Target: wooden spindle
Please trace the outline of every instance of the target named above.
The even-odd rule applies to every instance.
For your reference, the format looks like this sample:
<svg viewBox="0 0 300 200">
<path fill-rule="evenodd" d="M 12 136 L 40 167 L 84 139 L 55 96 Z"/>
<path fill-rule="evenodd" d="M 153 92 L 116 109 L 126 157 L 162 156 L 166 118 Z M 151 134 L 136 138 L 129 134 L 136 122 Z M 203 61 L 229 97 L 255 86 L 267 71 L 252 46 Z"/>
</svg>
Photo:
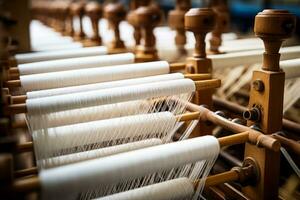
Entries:
<svg viewBox="0 0 300 200">
<path fill-rule="evenodd" d="M 84 43 L 85 46 L 99 46 L 102 44 L 102 40 L 100 36 L 99 29 L 99 21 L 102 15 L 102 8 L 100 4 L 94 1 L 87 3 L 85 7 L 85 11 L 86 15 L 90 18 L 92 26 L 93 34 L 91 38 L 87 39 Z"/>
<path fill-rule="evenodd" d="M 189 0 L 176 0 L 176 5 L 175 10 L 170 11 L 169 14 L 168 19 L 170 28 L 176 30 L 175 43 L 177 47 L 180 51 L 182 53 L 186 53 L 184 46 L 186 43 L 186 35 L 184 23 L 184 16 L 187 11 L 191 8 L 191 1 Z"/>
<path fill-rule="evenodd" d="M 193 32 L 196 40 L 195 49 L 193 56 L 188 58 L 186 64 L 186 73 L 212 73 L 212 61 L 206 57 L 205 37 L 208 32 L 212 31 L 215 25 L 215 14 L 212 9 L 208 8 L 193 8 L 188 11 L 185 15 L 185 29 L 189 31 Z M 212 98 L 213 90 L 209 89 L 201 92 L 197 92 L 194 96 L 193 102 L 199 105 L 203 105 L 204 104 L 210 108 L 212 108 Z M 206 124 L 201 122 L 195 129 L 191 136 L 208 135 L 212 134 L 212 127 Z"/>
<path fill-rule="evenodd" d="M 134 13 L 136 17 L 136 22 L 137 26 L 141 28 L 142 34 L 142 41 L 141 45 L 138 45 L 136 49 L 136 61 L 138 62 L 153 61 L 158 60 L 158 56 L 156 47 L 156 39 L 153 32 L 154 28 L 161 22 L 162 15 L 160 9 L 155 5 L 152 5 L 148 6 L 142 6 L 135 10 Z"/>
<path fill-rule="evenodd" d="M 108 47 L 110 53 L 117 53 L 124 52 L 126 51 L 124 42 L 121 38 L 120 34 L 120 30 L 119 25 L 121 21 L 125 20 L 126 16 L 126 12 L 125 8 L 122 3 L 116 2 L 114 3 L 108 3 L 104 8 L 104 17 L 108 20 L 109 26 L 109 28 L 113 30 L 114 34 L 114 38 L 111 42 Z"/>
<path fill-rule="evenodd" d="M 271 134 L 280 131 L 282 127 L 282 117 L 284 89 L 284 81 L 285 77 L 284 72 L 280 71 L 279 64 L 280 54 L 278 53 L 283 40 L 291 36 L 295 27 L 295 17 L 287 11 L 281 10 L 265 10 L 262 12 L 258 13 L 255 19 L 255 25 L 254 30 L 257 36 L 261 38 L 264 42 L 266 51 L 263 56 L 263 62 L 262 69 L 253 72 L 250 96 L 248 111 L 243 114 L 252 113 L 257 113 L 248 118 L 248 125 L 252 125 L 254 124 L 261 129 L 264 134 Z M 261 174 L 259 182 L 254 186 L 248 186 L 242 189 L 246 195 L 253 199 L 278 199 L 279 170 L 280 156 L 279 152 L 275 152 L 262 148 L 258 148 L 254 144 L 247 143 L 245 150 L 245 157 L 249 156 L 255 158 L 258 162 Z"/>
<path fill-rule="evenodd" d="M 85 34 L 83 28 L 83 17 L 85 12 L 84 11 L 85 3 L 83 2 L 75 2 L 71 4 L 71 10 L 74 17 L 78 17 L 79 21 L 79 28 L 78 32 L 75 32 L 74 37 L 73 37 L 75 41 L 80 41 L 84 40 L 86 35 Z"/>
</svg>

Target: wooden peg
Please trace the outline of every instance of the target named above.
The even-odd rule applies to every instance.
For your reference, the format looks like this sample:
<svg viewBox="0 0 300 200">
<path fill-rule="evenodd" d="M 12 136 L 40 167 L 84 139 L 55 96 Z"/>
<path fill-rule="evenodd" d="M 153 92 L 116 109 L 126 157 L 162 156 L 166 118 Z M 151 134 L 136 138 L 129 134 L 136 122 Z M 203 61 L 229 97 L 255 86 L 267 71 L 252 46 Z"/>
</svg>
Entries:
<svg viewBox="0 0 300 200">
<path fill-rule="evenodd" d="M 78 32 L 75 32 L 74 37 L 73 37 L 75 41 L 80 41 L 84 40 L 85 36 L 85 34 L 83 28 L 83 21 L 84 11 L 85 3 L 83 2 L 75 2 L 71 4 L 71 11 L 73 15 L 73 17 L 78 17 L 79 19 L 79 24 L 80 24 Z"/>
<path fill-rule="evenodd" d="M 181 52 L 185 54 L 186 54 L 186 49 L 185 51 L 184 46 L 186 43 L 186 35 L 184 23 L 184 16 L 187 11 L 191 8 L 191 1 L 189 0 L 176 0 L 176 5 L 175 10 L 170 11 L 169 14 L 168 19 L 170 28 L 176 30 L 175 43 L 178 49 Z"/>
<path fill-rule="evenodd" d="M 295 29 L 296 21 L 295 16 L 291 14 L 285 10 L 265 10 L 259 13 L 258 14 L 255 19 L 255 24 L 254 29 L 256 36 L 260 37 L 263 41 L 265 46 L 265 52 L 263 58 L 263 64 L 262 69 L 270 71 L 279 71 L 279 63 L 280 57 L 279 50 L 284 39 L 290 38 Z"/>
<path fill-rule="evenodd" d="M 226 32 L 228 30 L 229 26 L 229 20 L 230 22 L 229 16 L 229 12 L 227 6 L 224 4 L 220 4 L 220 3 L 216 5 L 212 5 L 212 8 L 216 14 L 216 25 L 213 31 L 212 32 L 212 36 L 210 40 L 210 53 L 214 54 L 218 54 L 220 53 L 219 48 L 221 46 L 222 42 L 222 33 Z"/>
<path fill-rule="evenodd" d="M 284 72 L 280 71 L 279 64 L 280 54 L 278 53 L 283 40 L 291 36 L 295 27 L 295 17 L 287 11 L 281 10 L 265 10 L 259 13 L 258 14 L 255 19 L 255 26 L 254 30 L 257 36 L 261 38 L 264 42 L 266 51 L 263 56 L 263 64 L 262 69 L 253 72 L 249 103 L 248 108 L 249 108 L 248 113 L 258 112 L 260 117 L 250 118 L 247 123 L 249 126 L 254 124 L 259 127 L 264 134 L 271 134 L 280 131 L 282 127 L 283 102 L 285 77 Z M 247 143 L 245 150 L 245 157 L 249 156 L 255 158 L 259 165 L 261 177 L 258 183 L 254 186 L 248 186 L 243 189 L 246 195 L 252 199 L 260 199 L 265 200 L 278 198 L 279 176 L 280 153 L 271 151 L 263 148 L 258 148 L 254 144 Z"/>
<path fill-rule="evenodd" d="M 195 49 L 193 56 L 188 58 L 186 64 L 186 73 L 195 73 L 199 74 L 203 73 L 207 74 L 208 73 L 212 73 L 212 61 L 206 57 L 205 37 L 208 32 L 212 31 L 215 25 L 215 14 L 212 9 L 208 8 L 193 8 L 188 11 L 185 15 L 184 21 L 186 30 L 193 32 L 196 40 Z M 212 99 L 213 89 L 208 89 L 201 92 L 197 92 L 194 96 L 193 102 L 199 105 L 205 105 L 209 107 L 207 108 L 212 108 Z M 213 128 L 202 122 L 201 121 L 192 134 L 192 137 L 202 135 L 208 135 L 212 133 L 212 129 Z"/>
<path fill-rule="evenodd" d="M 141 0 L 131 0 L 130 3 L 130 11 L 127 15 L 127 19 L 128 23 L 132 25 L 134 29 L 134 33 L 135 45 L 140 45 L 141 40 L 142 36 L 140 27 L 138 26 L 136 18 L 138 18 L 137 17 L 134 11 L 139 7 L 142 6 L 146 6 L 150 4 L 151 0 L 139 1 Z"/>
<path fill-rule="evenodd" d="M 126 11 L 124 6 L 120 3 L 108 3 L 104 8 L 104 17 L 107 19 L 109 24 L 109 28 L 113 30 L 114 32 L 114 37 L 113 41 L 109 44 L 108 49 L 109 47 L 109 52 L 114 53 L 126 52 L 124 41 L 121 39 L 120 34 L 120 30 L 119 25 L 121 21 L 125 20 L 126 16 Z"/>
<path fill-rule="evenodd" d="M 91 21 L 93 32 L 93 36 L 85 41 L 84 44 L 86 46 L 99 46 L 102 44 L 102 40 L 99 34 L 99 21 L 102 15 L 102 9 L 101 5 L 97 2 L 92 1 L 92 2 L 87 3 L 85 7 L 85 12 L 88 17 L 89 15 L 89 17 Z"/>
<path fill-rule="evenodd" d="M 157 51 L 155 46 L 156 44 L 156 40 L 153 31 L 154 29 L 161 21 L 162 16 L 159 7 L 155 5 L 151 5 L 149 6 L 142 6 L 138 8 L 135 12 L 137 19 L 136 18 L 138 27 L 140 27 L 142 31 L 142 40 L 143 38 L 141 45 L 138 45 L 136 51 L 136 60 L 139 62 L 151 61 L 158 60 L 158 56 Z"/>
</svg>

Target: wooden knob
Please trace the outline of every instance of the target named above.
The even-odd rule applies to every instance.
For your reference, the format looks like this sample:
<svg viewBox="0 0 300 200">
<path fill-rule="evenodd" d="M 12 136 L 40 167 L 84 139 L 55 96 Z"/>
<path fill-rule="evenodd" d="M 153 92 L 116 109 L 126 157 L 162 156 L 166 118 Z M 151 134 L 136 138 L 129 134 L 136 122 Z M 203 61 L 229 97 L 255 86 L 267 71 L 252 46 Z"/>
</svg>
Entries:
<svg viewBox="0 0 300 200">
<path fill-rule="evenodd" d="M 125 47 L 125 45 L 123 41 L 121 40 L 120 33 L 119 25 L 121 21 L 125 20 L 126 16 L 126 10 L 122 3 L 108 3 L 104 8 L 104 17 L 108 20 L 109 24 L 109 28 L 111 28 L 114 32 L 114 39 L 111 43 L 109 47 L 111 50 L 118 49 L 124 49 Z"/>
<path fill-rule="evenodd" d="M 87 3 L 85 7 L 85 11 L 86 15 L 90 17 L 92 25 L 93 31 L 93 37 L 92 35 L 91 40 L 93 43 L 94 41 L 96 45 L 101 45 L 102 40 L 99 34 L 99 21 L 102 15 L 102 9 L 101 5 L 97 2 L 92 1 L 92 2 Z"/>
<path fill-rule="evenodd" d="M 194 33 L 196 41 L 195 48 L 194 57 L 199 58 L 206 58 L 205 39 L 206 34 L 211 31 L 212 31 L 216 23 L 215 14 L 212 9 L 208 8 L 191 8 L 185 15 L 185 29 Z"/>
<path fill-rule="evenodd" d="M 255 34 L 263 40 L 265 46 L 265 50 L 263 62 L 263 69 L 270 71 L 279 71 L 279 63 L 280 57 L 279 50 L 284 39 L 290 38 L 295 29 L 296 19 L 294 15 L 289 12 L 285 10 L 264 10 L 256 15 L 255 20 L 254 30 Z"/>
<path fill-rule="evenodd" d="M 149 5 L 151 6 L 142 6 L 135 10 L 136 20 L 136 22 L 137 26 L 141 28 L 142 32 L 143 44 L 137 47 L 137 51 L 141 54 L 145 54 L 152 55 L 153 59 L 151 60 L 157 59 L 157 51 L 155 47 L 156 40 L 154 35 L 153 32 L 154 29 L 161 21 L 162 16 L 159 7 L 158 7 L 154 5 Z"/>
<path fill-rule="evenodd" d="M 122 3 L 108 3 L 104 8 L 104 17 L 110 21 L 113 22 L 118 23 L 124 20 L 125 20 L 126 16 L 126 10 Z"/>
<path fill-rule="evenodd" d="M 77 40 L 83 40 L 85 36 L 85 34 L 83 30 L 83 24 L 82 19 L 85 13 L 84 7 L 85 9 L 85 3 L 83 2 L 75 2 L 71 4 L 71 10 L 73 17 L 76 16 L 80 17 L 79 18 L 80 27 L 78 32 L 74 34 L 76 35 L 75 36 L 74 39 Z"/>
<path fill-rule="evenodd" d="M 212 32 L 212 37 L 210 41 L 210 51 L 213 53 L 220 53 L 219 50 L 220 45 L 221 47 L 222 41 L 222 37 L 221 39 L 222 33 L 223 33 L 227 31 L 229 27 L 229 22 L 230 20 L 228 8 L 224 5 L 218 5 L 212 7 L 213 10 L 216 14 L 216 25 L 213 31 Z"/>
<path fill-rule="evenodd" d="M 170 11 L 169 14 L 168 19 L 170 28 L 176 30 L 175 42 L 178 47 L 181 47 L 185 45 L 186 43 L 186 39 L 184 21 L 184 16 L 186 12 L 190 9 L 191 5 L 191 1 L 189 0 L 177 0 L 176 2 L 176 6 L 175 10 Z"/>
</svg>

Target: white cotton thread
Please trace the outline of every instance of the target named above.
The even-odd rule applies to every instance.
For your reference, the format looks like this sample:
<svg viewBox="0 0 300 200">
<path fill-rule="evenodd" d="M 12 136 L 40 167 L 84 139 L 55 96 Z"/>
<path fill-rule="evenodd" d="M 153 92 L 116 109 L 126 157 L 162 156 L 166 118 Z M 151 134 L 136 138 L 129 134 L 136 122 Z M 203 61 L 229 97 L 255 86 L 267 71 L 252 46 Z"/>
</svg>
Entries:
<svg viewBox="0 0 300 200">
<path fill-rule="evenodd" d="M 119 65 L 107 67 L 96 68 L 92 68 L 77 70 L 73 70 L 58 72 L 53 72 L 41 74 L 37 74 L 20 76 L 20 80 L 23 87 L 25 91 L 30 91 L 63 87 L 104 82 L 133 78 L 158 75 L 165 74 L 169 73 L 169 64 L 164 61 L 157 61 L 155 62 L 139 63 L 124 65 Z"/>
<path fill-rule="evenodd" d="M 175 179 L 155 184 L 135 189 L 124 192 L 111 195 L 100 198 L 97 198 L 97 200 L 153 200 L 151 199 L 160 200 L 184 200 L 184 199 L 188 200 L 192 198 L 194 194 L 194 186 L 192 182 L 192 181 L 187 178 L 177 178 L 179 179 Z"/>
<path fill-rule="evenodd" d="M 46 116 L 34 115 L 30 116 L 30 120 L 31 122 L 35 121 L 39 121 L 40 123 L 31 123 L 29 127 L 33 129 L 31 130 L 36 130 L 49 128 L 80 123 L 93 121 L 113 118 L 131 115 L 146 113 L 153 113 L 153 104 L 147 101 L 143 100 L 139 100 L 135 101 L 132 101 L 106 105 L 100 106 L 96 106 L 71 110 L 50 113 Z M 41 118 L 43 120 L 41 124 Z"/>
<path fill-rule="evenodd" d="M 127 79 L 123 80 L 115 81 L 100 83 L 91 84 L 76 86 L 67 87 L 44 90 L 41 90 L 29 92 L 26 93 L 28 99 L 38 98 L 50 96 L 60 95 L 74 93 L 81 92 L 85 92 L 95 90 L 104 89 L 123 86 L 141 84 L 148 83 L 171 80 L 182 79 L 184 78 L 184 75 L 180 73 L 171 73 L 173 74 L 168 74 L 153 76 L 139 78 Z"/>
<path fill-rule="evenodd" d="M 27 99 L 26 104 L 29 114 L 40 114 L 65 110 L 101 105 L 116 103 L 134 100 L 143 99 L 154 97 L 160 97 L 173 95 L 180 94 L 190 94 L 195 91 L 195 85 L 193 81 L 189 79 L 181 79 L 179 80 L 175 80 L 159 82 L 137 85 L 107 89 L 85 92 L 63 95 L 48 97 L 32 99 Z"/>
<path fill-rule="evenodd" d="M 157 145 L 162 144 L 162 140 L 157 138 L 153 138 L 151 139 L 143 140 L 135 142 L 127 143 L 98 149 L 87 151 L 60 156 L 43 159 L 38 161 L 37 164 L 39 167 L 44 169 L 51 168 L 73 163 L 80 162 L 97 158 L 100 158 L 130 151 L 144 148 Z"/>
<path fill-rule="evenodd" d="M 33 132 L 33 137 L 37 159 L 51 157 L 51 155 L 64 155 L 71 148 L 79 148 L 83 150 L 88 150 L 90 147 L 86 145 L 100 145 L 104 142 L 114 142 L 114 145 L 121 140 L 129 139 L 134 140 L 134 138 L 141 138 L 141 139 L 154 137 L 156 134 L 158 138 L 164 138 L 167 134 L 171 132 L 177 121 L 176 117 L 171 112 L 158 112 L 160 113 L 143 114 L 109 119 L 76 124 L 52 128 L 50 128 L 43 134 L 39 132 Z"/>
<path fill-rule="evenodd" d="M 100 47 L 90 47 L 75 49 L 62 50 L 41 52 L 18 54 L 15 55 L 15 59 L 16 59 L 18 64 L 29 63 L 42 61 L 51 60 L 64 59 L 68 58 L 81 57 L 90 56 L 103 55 L 107 54 L 107 48 L 103 46 L 98 46 Z"/>
<path fill-rule="evenodd" d="M 218 154 L 220 149 L 218 141 L 214 136 L 205 136 L 203 137 L 195 138 L 177 142 L 142 149 L 128 152 L 93 160 L 72 164 L 41 171 L 40 176 L 42 191 L 42 197 L 45 199 L 57 199 L 57 197 L 67 199 L 71 199 L 78 195 L 81 192 L 93 188 L 100 187 L 104 188 L 126 180 L 130 180 L 151 174 L 168 170 L 175 169 L 181 166 L 189 166 L 193 169 L 192 165 L 189 163 L 202 163 L 207 161 L 215 160 Z M 208 162 L 207 166 L 202 164 L 206 168 L 199 171 L 198 168 L 198 178 L 200 178 L 202 174 L 206 174 L 210 170 L 212 162 Z M 180 174 L 185 175 L 189 175 L 187 167 L 184 168 L 186 172 Z M 197 192 L 193 197 L 199 195 Z M 151 183 L 154 181 L 148 181 Z"/>
<path fill-rule="evenodd" d="M 131 64 L 134 63 L 134 54 L 130 53 L 126 53 L 122 54 L 104 55 L 96 56 L 80 57 L 56 60 L 36 62 L 32 63 L 22 64 L 18 65 L 18 68 L 20 75 L 26 75 L 44 73 L 73 70 L 77 69 L 94 68 L 108 66 L 127 64 Z"/>
</svg>

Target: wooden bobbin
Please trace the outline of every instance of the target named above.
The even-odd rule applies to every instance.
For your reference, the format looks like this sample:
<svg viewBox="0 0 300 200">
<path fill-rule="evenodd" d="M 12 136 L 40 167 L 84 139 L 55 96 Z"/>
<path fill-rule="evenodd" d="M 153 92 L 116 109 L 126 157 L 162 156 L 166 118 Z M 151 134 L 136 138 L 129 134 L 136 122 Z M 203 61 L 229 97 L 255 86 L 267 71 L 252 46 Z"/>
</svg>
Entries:
<svg viewBox="0 0 300 200">
<path fill-rule="evenodd" d="M 191 8 L 185 15 L 185 29 L 193 32 L 196 40 L 195 49 L 194 53 L 192 57 L 187 58 L 186 69 L 186 73 L 212 73 L 212 61 L 206 57 L 205 37 L 208 32 L 212 31 L 215 25 L 215 14 L 212 9 L 208 8 Z M 208 90 L 197 92 L 194 96 L 193 102 L 199 105 L 205 105 L 209 107 L 207 108 L 212 108 L 212 95 L 214 90 L 208 89 Z M 202 122 L 200 122 L 198 126 L 193 133 L 192 136 L 207 135 L 212 133 L 212 127 Z"/>
<path fill-rule="evenodd" d="M 278 53 L 283 40 L 291 36 L 295 27 L 295 17 L 287 11 L 283 10 L 265 10 L 262 12 L 258 13 L 255 19 L 255 26 L 254 30 L 257 36 L 263 40 L 265 45 L 265 52 L 263 56 L 263 62 L 262 69 L 253 72 L 251 89 L 248 110 L 244 113 L 244 117 L 248 120 L 248 125 L 255 125 L 260 128 L 264 134 L 271 134 L 280 131 L 282 127 L 282 122 L 284 87 L 285 76 L 279 67 L 280 54 Z M 261 177 L 257 185 L 253 186 L 248 186 L 243 189 L 246 195 L 253 199 L 278 199 L 278 186 L 280 155 L 278 152 L 272 152 L 263 148 L 258 148 L 254 145 L 247 143 L 245 150 L 245 157 L 250 156 L 256 159 L 259 165 Z"/>
<path fill-rule="evenodd" d="M 175 10 L 170 11 L 169 14 L 168 19 L 170 28 L 176 30 L 175 43 L 177 47 L 182 53 L 186 54 L 186 49 L 185 51 L 184 46 L 186 43 L 186 36 L 184 22 L 184 16 L 187 11 L 191 8 L 191 1 L 189 0 L 177 0 Z"/>
<path fill-rule="evenodd" d="M 130 3 L 130 10 L 128 14 L 127 15 L 127 21 L 133 26 L 134 30 L 134 36 L 135 44 L 136 46 L 140 45 L 141 40 L 142 36 L 141 30 L 137 23 L 136 17 L 137 19 L 137 17 L 134 11 L 135 10 L 139 7 L 142 6 L 147 6 L 152 1 L 150 0 L 146 0 L 142 1 L 138 0 L 131 0 Z"/>
<path fill-rule="evenodd" d="M 160 59 L 158 57 L 156 46 L 156 40 L 153 31 L 156 26 L 161 22 L 162 14 L 158 6 L 154 5 L 149 5 L 151 6 L 142 6 L 138 8 L 135 12 L 138 27 L 140 27 L 142 32 L 142 39 L 143 39 L 141 44 L 137 46 L 136 51 L 136 61 L 138 62 L 153 61 Z"/>
<path fill-rule="evenodd" d="M 228 31 L 230 18 L 229 15 L 228 7 L 223 3 L 212 4 L 212 8 L 216 14 L 216 25 L 213 31 L 212 32 L 212 36 L 210 40 L 210 53 L 214 54 L 218 54 L 220 53 L 219 48 L 221 46 L 222 42 L 222 33 Z"/>
<path fill-rule="evenodd" d="M 125 52 L 126 50 L 124 42 L 121 38 L 120 35 L 120 30 L 119 25 L 121 21 L 125 20 L 126 16 L 126 11 L 124 5 L 120 3 L 116 2 L 117 3 L 108 3 L 104 8 L 104 17 L 108 20 L 109 26 L 109 28 L 113 30 L 114 32 L 114 37 L 113 41 L 109 44 L 108 48 L 110 53 L 116 53 Z"/>
<path fill-rule="evenodd" d="M 84 11 L 85 3 L 83 2 L 75 2 L 71 4 L 71 10 L 73 17 L 77 17 L 79 18 L 79 22 L 80 24 L 78 32 L 75 32 L 73 38 L 76 41 L 80 41 L 84 40 L 86 35 L 85 34 L 83 30 L 83 17 L 85 12 Z"/>
<path fill-rule="evenodd" d="M 97 2 L 94 1 L 87 3 L 85 7 L 85 12 L 88 17 L 89 15 L 89 17 L 91 21 L 93 32 L 93 36 L 85 41 L 84 44 L 86 46 L 99 46 L 102 44 L 102 40 L 99 34 L 99 21 L 102 15 L 102 8 L 100 4 Z"/>
</svg>

